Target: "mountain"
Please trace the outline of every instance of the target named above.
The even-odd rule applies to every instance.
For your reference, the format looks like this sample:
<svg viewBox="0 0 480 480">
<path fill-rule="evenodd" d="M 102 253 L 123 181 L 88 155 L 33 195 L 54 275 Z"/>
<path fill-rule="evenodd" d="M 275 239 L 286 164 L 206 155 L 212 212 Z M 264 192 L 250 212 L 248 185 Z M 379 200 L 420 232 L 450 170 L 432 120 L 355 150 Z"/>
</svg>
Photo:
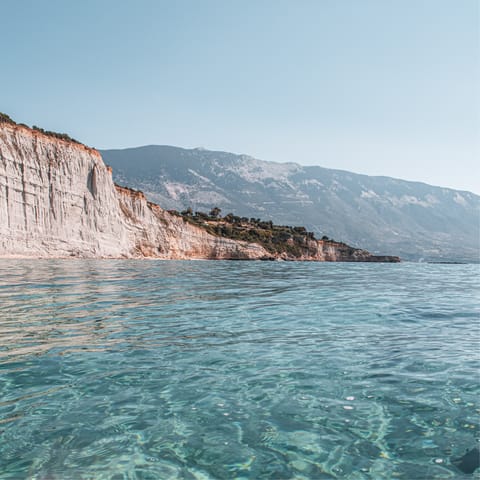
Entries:
<svg viewBox="0 0 480 480">
<path fill-rule="evenodd" d="M 328 240 L 318 240 L 303 228 L 276 226 L 271 223 L 231 217 L 223 218 L 216 212 L 214 216 L 171 213 L 148 201 L 142 192 L 115 185 L 112 179 L 112 169 L 105 165 L 99 153 L 63 134 L 17 124 L 6 115 L 0 113 L 0 256 L 119 258 L 207 259 L 346 261 L 399 262 L 397 257 L 374 256 L 365 250 L 355 249 L 345 244 Z"/>
<path fill-rule="evenodd" d="M 241 216 L 256 217 L 288 225 L 303 225 L 319 238 L 324 235 L 371 251 L 377 254 L 394 254 L 410 260 L 441 261 L 479 261 L 480 197 L 472 193 L 386 177 L 370 176 L 313 166 L 301 166 L 295 163 L 278 163 L 262 161 L 249 156 L 202 149 L 186 149 L 170 146 L 145 146 L 118 150 L 101 150 L 105 162 L 114 168 L 114 181 L 140 189 L 165 208 L 181 210 L 191 206 L 193 210 L 208 211 L 214 206 Z"/>
</svg>

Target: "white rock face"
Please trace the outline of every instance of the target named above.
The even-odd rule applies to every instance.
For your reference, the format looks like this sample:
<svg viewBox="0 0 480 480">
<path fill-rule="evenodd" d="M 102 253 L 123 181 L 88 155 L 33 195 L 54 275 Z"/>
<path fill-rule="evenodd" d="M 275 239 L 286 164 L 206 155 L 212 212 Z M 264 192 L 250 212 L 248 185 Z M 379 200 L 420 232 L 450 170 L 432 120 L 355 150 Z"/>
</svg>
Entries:
<svg viewBox="0 0 480 480">
<path fill-rule="evenodd" d="M 83 257 L 128 258 L 149 256 L 168 259 L 203 258 L 231 259 L 235 258 L 256 259 L 269 256 L 265 249 L 258 245 L 215 237 L 148 202 L 142 193 L 115 186 L 112 180 L 111 171 L 104 163 L 98 152 L 82 145 L 51 137 L 22 126 L 0 123 L 0 256 L 64 257 L 74 256 Z"/>
</svg>

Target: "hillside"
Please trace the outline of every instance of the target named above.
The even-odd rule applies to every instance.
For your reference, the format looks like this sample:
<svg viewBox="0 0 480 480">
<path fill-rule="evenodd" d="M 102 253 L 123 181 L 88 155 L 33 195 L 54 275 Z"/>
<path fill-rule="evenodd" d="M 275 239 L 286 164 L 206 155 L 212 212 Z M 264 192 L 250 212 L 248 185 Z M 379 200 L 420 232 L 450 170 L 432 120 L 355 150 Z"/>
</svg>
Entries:
<svg viewBox="0 0 480 480">
<path fill-rule="evenodd" d="M 378 255 L 395 253 L 406 259 L 432 261 L 479 261 L 480 197 L 472 193 L 385 177 L 374 177 L 314 166 L 308 167 L 292 163 L 283 164 L 258 160 L 248 156 L 200 149 L 185 149 L 168 146 L 146 146 L 121 150 L 101 150 L 105 162 L 113 167 L 115 181 L 143 190 L 149 198 L 167 208 L 180 210 L 190 207 L 194 210 L 209 211 L 214 205 L 237 216 L 260 218 L 284 225 L 303 225 L 320 239 L 324 235 L 358 247 L 366 248 Z"/>
</svg>

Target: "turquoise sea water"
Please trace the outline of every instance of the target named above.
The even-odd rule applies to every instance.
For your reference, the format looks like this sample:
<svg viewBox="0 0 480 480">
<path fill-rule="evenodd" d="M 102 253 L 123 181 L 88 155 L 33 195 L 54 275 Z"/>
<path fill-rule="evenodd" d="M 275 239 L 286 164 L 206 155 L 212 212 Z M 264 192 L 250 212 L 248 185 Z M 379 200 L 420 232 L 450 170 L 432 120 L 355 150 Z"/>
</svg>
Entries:
<svg viewBox="0 0 480 480">
<path fill-rule="evenodd" d="M 479 444 L 480 387 L 479 266 L 469 265 L 285 263 L 273 262 L 51 261 L 4 260 L 0 262 L 0 479 L 78 479 L 395 479 L 480 478 L 478 469 L 473 475 L 463 474 L 452 462 Z"/>
</svg>

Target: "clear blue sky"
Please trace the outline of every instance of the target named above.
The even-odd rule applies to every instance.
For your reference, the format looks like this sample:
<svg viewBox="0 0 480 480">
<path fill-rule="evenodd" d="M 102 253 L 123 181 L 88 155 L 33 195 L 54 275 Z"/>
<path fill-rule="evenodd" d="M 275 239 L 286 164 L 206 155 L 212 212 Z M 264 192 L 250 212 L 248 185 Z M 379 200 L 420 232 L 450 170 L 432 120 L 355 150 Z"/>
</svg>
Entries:
<svg viewBox="0 0 480 480">
<path fill-rule="evenodd" d="M 163 144 L 224 150 L 248 154 L 266 160 L 312 164 L 370 174 L 380 174 L 480 192 L 479 99 L 479 3 L 475 0 L 134 0 L 42 0 L 1 1 L 0 20 L 2 47 L 0 78 L 0 109 L 19 121 L 65 132 L 96 148 L 118 148 L 148 144 Z"/>
</svg>

